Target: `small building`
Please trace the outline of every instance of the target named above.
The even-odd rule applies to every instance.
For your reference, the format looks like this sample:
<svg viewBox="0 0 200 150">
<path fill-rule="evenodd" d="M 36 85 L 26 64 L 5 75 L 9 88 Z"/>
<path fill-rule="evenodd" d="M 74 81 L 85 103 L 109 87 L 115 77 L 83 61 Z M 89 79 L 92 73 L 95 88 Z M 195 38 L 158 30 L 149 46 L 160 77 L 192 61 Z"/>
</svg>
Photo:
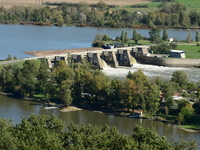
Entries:
<svg viewBox="0 0 200 150">
<path fill-rule="evenodd" d="M 185 55 L 185 51 L 179 50 L 170 50 L 170 57 L 179 58 L 186 58 Z"/>
</svg>

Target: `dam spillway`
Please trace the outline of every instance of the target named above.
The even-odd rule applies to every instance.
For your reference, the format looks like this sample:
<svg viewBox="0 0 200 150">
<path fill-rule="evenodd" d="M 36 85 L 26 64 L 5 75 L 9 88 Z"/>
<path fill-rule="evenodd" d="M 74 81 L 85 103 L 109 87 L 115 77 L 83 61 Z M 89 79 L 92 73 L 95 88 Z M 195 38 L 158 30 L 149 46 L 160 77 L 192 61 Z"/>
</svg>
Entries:
<svg viewBox="0 0 200 150">
<path fill-rule="evenodd" d="M 75 63 L 81 63 L 83 59 L 84 59 L 91 63 L 95 68 L 102 69 L 106 66 L 105 63 L 108 64 L 113 67 L 124 66 L 131 67 L 136 61 L 132 54 L 133 54 L 135 49 L 139 49 L 137 48 L 139 47 L 136 46 L 132 47 L 126 47 L 120 48 L 106 49 L 94 47 L 86 48 L 71 49 L 59 50 L 53 50 L 37 51 L 33 51 L 23 52 L 25 53 L 36 56 L 39 58 L 44 58 L 44 57 L 48 59 L 49 67 L 54 67 L 57 61 L 64 60 L 67 64 L 69 57 Z M 146 50 L 149 47 L 141 47 Z"/>
</svg>

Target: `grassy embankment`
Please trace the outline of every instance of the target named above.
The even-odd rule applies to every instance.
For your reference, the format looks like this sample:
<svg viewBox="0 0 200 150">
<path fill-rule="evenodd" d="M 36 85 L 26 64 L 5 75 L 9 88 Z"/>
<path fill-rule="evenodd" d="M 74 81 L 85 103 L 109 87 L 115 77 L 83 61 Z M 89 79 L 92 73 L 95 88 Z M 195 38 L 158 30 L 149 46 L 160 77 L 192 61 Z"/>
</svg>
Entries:
<svg viewBox="0 0 200 150">
<path fill-rule="evenodd" d="M 189 132 L 199 132 L 200 130 L 200 125 L 181 125 L 180 124 L 179 129 Z"/>
<path fill-rule="evenodd" d="M 2 64 L 3 67 L 9 66 L 16 65 L 20 68 L 22 68 L 25 61 L 26 60 L 18 62 L 17 62 L 5 64 Z M 30 61 L 35 61 L 38 65 L 39 67 L 40 63 L 40 60 L 36 59 L 37 60 L 32 60 Z M 6 59 L 5 61 L 7 61 Z M 9 60 L 8 59 L 8 61 L 9 61 Z"/>
</svg>

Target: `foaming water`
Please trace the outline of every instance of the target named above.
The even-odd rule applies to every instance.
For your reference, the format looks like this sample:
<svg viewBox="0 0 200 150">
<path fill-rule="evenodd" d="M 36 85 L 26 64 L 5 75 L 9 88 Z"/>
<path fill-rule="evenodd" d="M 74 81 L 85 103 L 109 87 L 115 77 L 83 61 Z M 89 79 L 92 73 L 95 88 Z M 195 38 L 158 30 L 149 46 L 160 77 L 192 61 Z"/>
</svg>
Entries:
<svg viewBox="0 0 200 150">
<path fill-rule="evenodd" d="M 102 70 L 107 76 L 115 78 L 119 78 L 121 79 L 125 78 L 129 71 L 134 72 L 140 69 L 141 69 L 146 76 L 150 79 L 151 79 L 157 76 L 161 76 L 164 79 L 171 79 L 173 72 L 180 70 L 185 72 L 188 76 L 188 80 L 191 81 L 196 82 L 200 81 L 200 69 L 198 68 L 190 68 L 172 67 L 167 67 L 161 66 L 149 65 L 139 64 L 135 64 L 131 67 L 126 67 L 110 68 L 106 68 Z"/>
</svg>

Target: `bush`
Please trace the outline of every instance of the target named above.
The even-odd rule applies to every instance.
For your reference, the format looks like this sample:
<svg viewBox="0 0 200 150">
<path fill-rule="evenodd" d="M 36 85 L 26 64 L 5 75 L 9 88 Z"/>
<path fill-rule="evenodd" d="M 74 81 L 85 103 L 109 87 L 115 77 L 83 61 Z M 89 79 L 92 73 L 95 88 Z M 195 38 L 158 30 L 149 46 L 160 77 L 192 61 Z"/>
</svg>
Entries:
<svg viewBox="0 0 200 150">
<path fill-rule="evenodd" d="M 102 41 L 95 41 L 92 43 L 93 47 L 102 47 L 106 44 Z"/>
</svg>

